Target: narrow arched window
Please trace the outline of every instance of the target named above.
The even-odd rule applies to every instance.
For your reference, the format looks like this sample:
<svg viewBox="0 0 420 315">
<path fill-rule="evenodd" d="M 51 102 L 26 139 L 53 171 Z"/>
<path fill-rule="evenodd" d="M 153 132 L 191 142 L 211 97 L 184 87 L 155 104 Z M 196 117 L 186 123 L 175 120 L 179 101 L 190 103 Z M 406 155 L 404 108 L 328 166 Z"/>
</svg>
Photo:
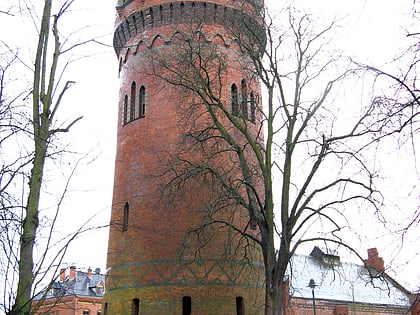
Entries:
<svg viewBox="0 0 420 315">
<path fill-rule="evenodd" d="M 146 103 L 145 99 L 146 95 L 146 91 L 144 86 L 143 85 L 140 87 L 139 94 L 139 115 L 140 117 L 144 117 L 145 115 Z"/>
<path fill-rule="evenodd" d="M 250 119 L 254 124 L 256 121 L 256 101 L 255 96 L 253 92 L 251 92 L 250 95 Z"/>
<path fill-rule="evenodd" d="M 139 315 L 140 305 L 140 300 L 137 298 L 136 298 L 132 300 L 132 315 Z"/>
<path fill-rule="evenodd" d="M 248 117 L 248 97 L 247 84 L 245 80 L 243 79 L 241 82 L 241 94 L 242 98 L 241 105 L 241 114 L 246 120 Z"/>
<path fill-rule="evenodd" d="M 170 7 L 170 22 L 174 21 L 173 20 L 173 5 L 171 2 Z"/>
<path fill-rule="evenodd" d="M 185 11 L 185 7 L 183 2 L 181 2 L 180 6 L 181 14 L 181 18 L 185 17 L 184 16 Z"/>
<path fill-rule="evenodd" d="M 140 18 L 143 31 L 145 28 L 145 20 L 143 11 L 140 12 Z"/>
<path fill-rule="evenodd" d="M 104 305 L 104 315 L 108 315 L 108 303 L 107 301 Z"/>
<path fill-rule="evenodd" d="M 218 10 L 217 4 L 214 5 L 213 18 L 213 23 L 216 23 L 217 19 L 217 8 Z"/>
<path fill-rule="evenodd" d="M 243 315 L 245 314 L 244 303 L 243 297 L 239 296 L 237 297 L 236 298 L 236 314 L 239 315 Z"/>
<path fill-rule="evenodd" d="M 191 315 L 192 309 L 192 301 L 190 296 L 185 296 L 183 297 L 182 298 L 182 315 Z"/>
<path fill-rule="evenodd" d="M 235 84 L 232 84 L 231 87 L 231 98 L 232 114 L 234 115 L 238 115 L 238 92 L 237 88 Z"/>
<path fill-rule="evenodd" d="M 128 96 L 126 93 L 124 97 L 123 110 L 123 124 L 127 124 L 128 120 Z"/>
<path fill-rule="evenodd" d="M 130 107 L 130 121 L 134 120 L 135 116 L 136 117 L 135 113 L 136 95 L 136 83 L 134 82 L 132 82 L 131 89 Z"/>
<path fill-rule="evenodd" d="M 127 201 L 124 206 L 123 214 L 122 231 L 127 231 L 128 229 L 129 212 L 129 204 Z"/>
<path fill-rule="evenodd" d="M 153 9 L 151 8 L 150 7 L 149 12 L 151 26 L 155 25 L 154 24 L 154 20 Z"/>
</svg>

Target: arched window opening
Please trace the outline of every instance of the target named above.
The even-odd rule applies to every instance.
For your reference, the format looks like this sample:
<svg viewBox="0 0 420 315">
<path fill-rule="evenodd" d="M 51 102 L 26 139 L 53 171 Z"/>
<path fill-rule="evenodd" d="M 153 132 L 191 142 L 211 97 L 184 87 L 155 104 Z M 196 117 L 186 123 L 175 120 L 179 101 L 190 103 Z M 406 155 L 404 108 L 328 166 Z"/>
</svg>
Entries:
<svg viewBox="0 0 420 315">
<path fill-rule="evenodd" d="M 235 84 L 232 84 L 231 87 L 231 96 L 232 114 L 234 115 L 238 115 L 238 92 L 237 88 Z"/>
<path fill-rule="evenodd" d="M 119 64 L 119 72 L 120 74 L 123 65 L 123 61 L 122 57 L 120 57 Z"/>
<path fill-rule="evenodd" d="M 191 315 L 192 309 L 192 301 L 190 296 L 185 296 L 183 297 L 182 298 L 182 315 Z"/>
<path fill-rule="evenodd" d="M 173 5 L 171 2 L 170 7 L 170 22 L 174 21 L 173 20 Z"/>
<path fill-rule="evenodd" d="M 144 117 L 145 115 L 145 95 L 145 88 L 143 85 L 140 87 L 139 94 L 139 115 L 140 117 Z"/>
<path fill-rule="evenodd" d="M 127 124 L 128 120 L 128 96 L 126 93 L 124 97 L 123 112 L 123 123 L 124 125 Z"/>
<path fill-rule="evenodd" d="M 213 18 L 213 22 L 216 23 L 217 19 L 217 7 L 218 9 L 217 4 L 215 4 L 214 7 Z"/>
<path fill-rule="evenodd" d="M 159 15 L 160 21 L 162 24 L 163 20 L 163 7 L 161 4 L 159 7 Z"/>
<path fill-rule="evenodd" d="M 255 123 L 256 121 L 256 101 L 255 96 L 253 92 L 251 92 L 250 95 L 250 118 L 251 122 Z"/>
<path fill-rule="evenodd" d="M 126 27 L 128 31 L 128 32 L 130 39 L 132 35 L 131 34 L 131 30 L 130 23 L 128 19 L 125 20 Z"/>
<path fill-rule="evenodd" d="M 247 84 L 245 80 L 243 79 L 241 82 L 241 94 L 242 98 L 241 105 L 241 114 L 246 120 L 248 117 L 248 97 Z"/>
<path fill-rule="evenodd" d="M 151 26 L 154 26 L 154 20 L 153 9 L 151 8 L 150 7 L 149 12 Z"/>
<path fill-rule="evenodd" d="M 104 305 L 104 315 L 108 315 L 108 303 L 107 301 Z"/>
<path fill-rule="evenodd" d="M 182 19 L 185 11 L 185 7 L 183 2 L 181 2 L 180 7 L 181 15 L 181 17 Z"/>
<path fill-rule="evenodd" d="M 244 306 L 244 302 L 243 297 L 239 296 L 237 297 L 236 298 L 236 314 L 239 315 L 244 315 L 245 313 Z"/>
<path fill-rule="evenodd" d="M 132 315 L 139 315 L 140 305 L 140 300 L 137 298 L 136 298 L 132 300 Z"/>
<path fill-rule="evenodd" d="M 145 27 L 145 20 L 143 11 L 140 12 L 140 18 L 143 31 Z"/>
<path fill-rule="evenodd" d="M 129 204 L 127 201 L 124 206 L 123 214 L 123 218 L 122 229 L 123 232 L 128 230 L 128 226 L 129 212 Z"/>
<path fill-rule="evenodd" d="M 132 82 L 131 89 L 130 107 L 130 121 L 134 120 L 135 116 L 136 117 L 135 113 L 136 95 L 136 83 L 134 82 Z"/>
</svg>

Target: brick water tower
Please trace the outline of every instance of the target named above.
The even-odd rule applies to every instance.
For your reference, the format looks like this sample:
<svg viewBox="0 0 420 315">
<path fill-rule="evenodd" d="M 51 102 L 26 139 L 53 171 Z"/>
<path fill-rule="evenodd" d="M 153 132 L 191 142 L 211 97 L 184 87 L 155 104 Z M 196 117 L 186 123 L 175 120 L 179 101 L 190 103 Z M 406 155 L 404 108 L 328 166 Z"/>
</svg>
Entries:
<svg viewBox="0 0 420 315">
<path fill-rule="evenodd" d="M 257 135 L 260 130 L 260 119 L 256 100 L 259 94 L 259 85 L 241 64 L 241 50 L 226 28 L 239 16 L 252 17 L 261 3 L 257 0 L 170 1 L 166 0 L 119 0 L 116 8 L 117 12 L 114 37 L 114 47 L 118 58 L 120 83 L 115 175 L 107 261 L 106 288 L 103 310 L 106 315 L 146 314 L 151 315 L 256 315 L 264 313 L 264 285 L 261 258 L 258 251 L 242 237 L 225 226 L 197 229 L 205 226 L 209 205 L 221 204 L 212 199 L 228 194 L 221 189 L 215 193 L 213 186 L 204 180 L 191 181 L 171 190 L 166 189 L 171 178 L 168 167 L 176 165 L 170 162 L 179 152 L 179 144 L 185 142 L 185 131 L 200 121 L 208 121 L 201 114 L 195 123 L 184 123 L 193 116 L 192 109 L 193 97 L 184 89 L 163 79 L 162 67 L 152 67 L 151 62 L 162 52 L 172 52 L 180 42 L 180 34 L 199 29 L 201 47 L 207 47 L 223 54 L 226 63 L 217 85 L 221 100 L 230 105 L 232 113 Z M 255 238 L 259 233 L 252 224 L 247 211 L 237 204 L 226 206 L 218 218 L 228 219 L 239 226 L 250 226 Z M 229 171 L 230 179 L 236 173 L 236 166 L 231 164 L 228 152 L 219 155 L 211 164 Z M 197 164 L 204 155 L 192 151 L 185 154 Z"/>
</svg>

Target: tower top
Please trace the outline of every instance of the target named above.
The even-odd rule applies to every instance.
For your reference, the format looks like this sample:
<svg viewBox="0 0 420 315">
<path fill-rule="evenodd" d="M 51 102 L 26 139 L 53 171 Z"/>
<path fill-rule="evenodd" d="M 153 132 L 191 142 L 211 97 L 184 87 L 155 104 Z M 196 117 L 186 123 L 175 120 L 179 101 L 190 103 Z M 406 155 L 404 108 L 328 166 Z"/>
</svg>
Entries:
<svg viewBox="0 0 420 315">
<path fill-rule="evenodd" d="M 195 0 L 175 1 L 161 0 L 119 0 L 116 7 L 117 13 L 113 43 L 116 54 L 119 56 L 121 49 L 133 44 L 131 42 L 135 37 L 139 39 L 144 36 L 149 37 L 146 33 L 150 30 L 157 28 L 174 24 L 191 23 L 193 17 L 200 17 L 202 22 L 206 24 L 227 25 L 235 22 L 238 18 L 237 14 L 243 14 L 247 16 L 253 15 L 263 8 L 264 0 L 215 0 L 209 1 Z"/>
</svg>

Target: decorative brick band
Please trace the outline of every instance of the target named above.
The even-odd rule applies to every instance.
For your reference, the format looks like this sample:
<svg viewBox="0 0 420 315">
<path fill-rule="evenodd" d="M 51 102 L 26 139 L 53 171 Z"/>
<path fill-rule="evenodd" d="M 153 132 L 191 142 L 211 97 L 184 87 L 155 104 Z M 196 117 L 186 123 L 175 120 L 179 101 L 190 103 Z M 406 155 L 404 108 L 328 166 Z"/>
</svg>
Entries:
<svg viewBox="0 0 420 315">
<path fill-rule="evenodd" d="M 233 286 L 256 287 L 262 287 L 263 283 L 259 281 L 256 277 L 261 271 L 263 267 L 262 263 L 255 263 L 247 261 L 228 260 L 218 259 L 200 259 L 188 262 L 177 260 L 156 260 L 127 263 L 112 267 L 107 276 L 107 291 L 110 292 L 116 290 L 131 288 L 141 288 L 146 287 L 200 285 L 213 286 Z"/>
<path fill-rule="evenodd" d="M 171 3 L 149 7 L 144 10 L 134 12 L 118 25 L 114 33 L 113 43 L 116 54 L 119 56 L 121 49 L 125 47 L 132 38 L 137 37 L 142 40 L 142 35 L 147 38 L 151 36 L 143 33 L 157 27 L 190 22 L 189 23 L 193 22 L 193 18 L 200 22 L 208 24 L 215 24 L 226 25 L 234 23 L 237 19 L 247 17 L 243 13 L 234 8 L 211 3 L 201 2 L 179 2 Z M 242 14 L 242 17 L 237 16 Z M 252 19 L 247 20 L 252 21 Z"/>
</svg>

